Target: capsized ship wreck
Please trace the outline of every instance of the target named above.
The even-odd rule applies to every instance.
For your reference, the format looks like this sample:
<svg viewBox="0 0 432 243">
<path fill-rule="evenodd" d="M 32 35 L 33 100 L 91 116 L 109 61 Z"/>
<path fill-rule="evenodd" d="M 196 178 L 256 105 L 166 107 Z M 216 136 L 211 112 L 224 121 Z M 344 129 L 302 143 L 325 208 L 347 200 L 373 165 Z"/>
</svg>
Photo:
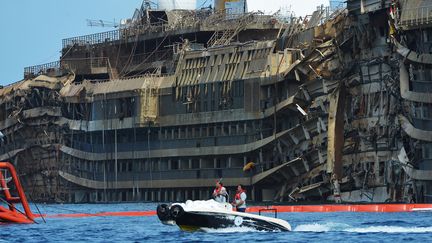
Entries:
<svg viewBox="0 0 432 243">
<path fill-rule="evenodd" d="M 0 129 L 2 133 L 0 160 L 12 160 L 33 200 L 75 202 L 137 201 L 176 201 L 208 199 L 215 180 L 221 178 L 229 190 L 240 182 L 248 188 L 249 198 L 256 201 L 317 201 L 330 200 L 350 202 L 431 202 L 432 186 L 432 46 L 432 1 L 348 0 L 346 8 L 333 11 L 322 7 L 306 18 L 283 18 L 255 13 L 232 14 L 221 3 L 214 9 L 164 11 L 150 8 L 145 4 L 121 27 L 112 31 L 63 40 L 62 56 L 58 62 L 25 68 L 25 79 L 0 89 Z"/>
</svg>

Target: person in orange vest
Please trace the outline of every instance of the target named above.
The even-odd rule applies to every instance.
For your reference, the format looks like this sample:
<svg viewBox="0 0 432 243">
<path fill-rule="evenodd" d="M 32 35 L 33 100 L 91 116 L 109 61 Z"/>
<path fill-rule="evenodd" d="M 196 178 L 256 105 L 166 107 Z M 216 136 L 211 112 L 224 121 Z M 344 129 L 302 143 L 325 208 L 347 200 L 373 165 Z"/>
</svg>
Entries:
<svg viewBox="0 0 432 243">
<path fill-rule="evenodd" d="M 227 202 L 228 194 L 226 189 L 221 181 L 216 181 L 216 187 L 214 190 L 212 195 L 215 201 L 222 203 L 226 203 Z"/>
<path fill-rule="evenodd" d="M 231 205 L 235 206 L 237 211 L 240 212 L 245 212 L 246 210 L 246 201 L 247 197 L 246 192 L 241 184 L 240 183 L 237 187 L 236 195 L 235 196 L 234 201 Z"/>
</svg>

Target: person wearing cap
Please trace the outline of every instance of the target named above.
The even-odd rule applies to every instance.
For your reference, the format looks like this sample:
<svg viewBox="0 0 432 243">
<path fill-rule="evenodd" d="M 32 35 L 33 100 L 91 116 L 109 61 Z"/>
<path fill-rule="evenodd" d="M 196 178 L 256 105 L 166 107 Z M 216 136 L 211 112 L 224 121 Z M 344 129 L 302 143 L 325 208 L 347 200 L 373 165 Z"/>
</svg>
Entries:
<svg viewBox="0 0 432 243">
<path fill-rule="evenodd" d="M 222 203 L 226 203 L 227 202 L 228 194 L 226 189 L 221 181 L 216 181 L 216 187 L 214 190 L 212 195 L 215 201 Z"/>
</svg>

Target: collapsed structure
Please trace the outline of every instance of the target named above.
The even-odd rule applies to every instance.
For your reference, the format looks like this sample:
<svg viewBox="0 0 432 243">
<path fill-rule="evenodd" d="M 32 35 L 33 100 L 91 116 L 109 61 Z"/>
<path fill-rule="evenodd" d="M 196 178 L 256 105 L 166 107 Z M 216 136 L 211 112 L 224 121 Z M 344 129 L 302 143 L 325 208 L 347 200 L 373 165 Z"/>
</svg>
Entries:
<svg viewBox="0 0 432 243">
<path fill-rule="evenodd" d="M 192 11 L 181 10 L 163 11 L 142 7 L 126 25 L 113 31 L 63 40 L 62 56 L 59 62 L 25 68 L 25 80 L 0 89 L 0 129 L 4 136 L 0 149 L 0 160 L 12 160 L 33 200 L 79 202 L 130 201 L 178 201 L 208 198 L 215 180 L 221 178 L 229 188 L 241 183 L 249 188 L 250 197 L 255 201 L 340 200 L 350 202 L 432 202 L 432 53 L 431 3 L 423 0 L 348 0 L 346 9 L 330 13 L 324 7 L 305 18 L 292 18 L 287 21 L 257 13 L 234 15 L 221 11 L 200 10 Z"/>
</svg>

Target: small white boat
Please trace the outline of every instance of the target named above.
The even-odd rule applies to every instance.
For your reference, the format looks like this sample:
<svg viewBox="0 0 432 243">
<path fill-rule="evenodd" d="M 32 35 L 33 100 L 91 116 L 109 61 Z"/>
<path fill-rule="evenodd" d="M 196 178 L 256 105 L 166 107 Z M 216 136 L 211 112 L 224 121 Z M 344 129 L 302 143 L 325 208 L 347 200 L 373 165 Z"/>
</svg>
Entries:
<svg viewBox="0 0 432 243">
<path fill-rule="evenodd" d="M 158 205 L 157 210 L 158 217 L 162 223 L 169 225 L 176 225 L 181 229 L 187 231 L 193 231 L 211 229 L 232 228 L 239 227 L 250 228 L 261 231 L 291 231 L 291 227 L 289 223 L 282 219 L 274 218 L 253 214 L 234 211 L 233 210 L 231 205 L 227 203 L 220 203 L 213 200 L 201 201 L 190 201 L 190 200 L 185 203 L 176 203 L 169 206 L 165 204 Z"/>
</svg>

